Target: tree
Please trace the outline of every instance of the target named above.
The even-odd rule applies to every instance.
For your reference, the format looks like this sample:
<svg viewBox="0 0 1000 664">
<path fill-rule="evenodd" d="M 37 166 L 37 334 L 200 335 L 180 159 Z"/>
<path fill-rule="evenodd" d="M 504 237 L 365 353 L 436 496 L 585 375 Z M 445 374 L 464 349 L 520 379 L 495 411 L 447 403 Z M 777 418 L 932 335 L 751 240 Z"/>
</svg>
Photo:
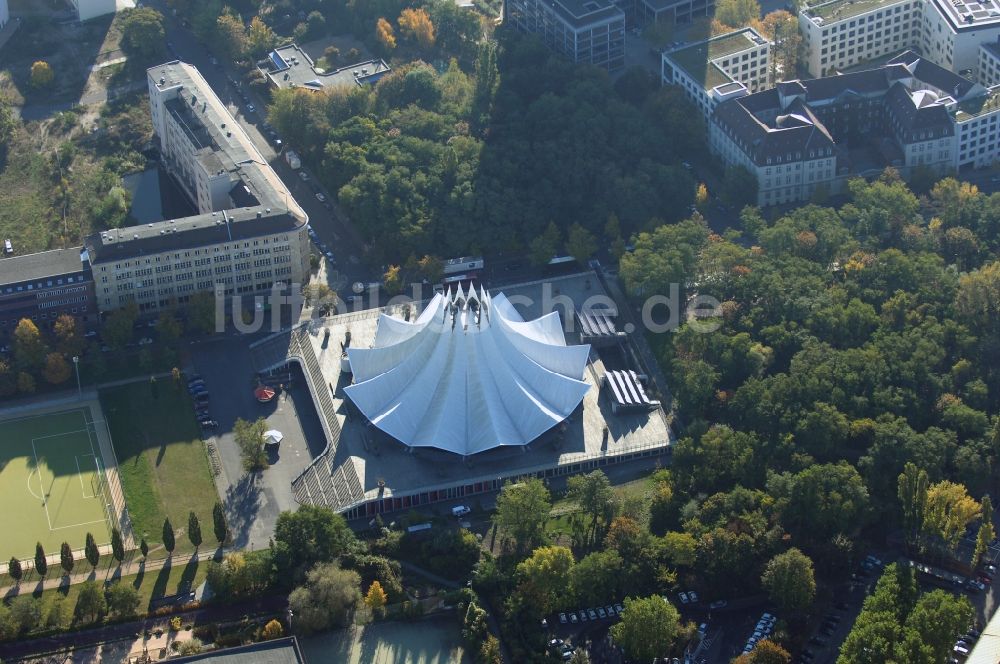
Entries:
<svg viewBox="0 0 1000 664">
<path fill-rule="evenodd" d="M 15 584 L 19 584 L 23 575 L 23 569 L 21 563 L 16 557 L 12 557 L 8 564 L 8 575 L 14 580 Z"/>
<path fill-rule="evenodd" d="M 215 537 L 220 545 L 224 544 L 228 538 L 228 528 L 222 504 L 220 502 L 216 502 L 213 508 L 213 528 Z"/>
<path fill-rule="evenodd" d="M 192 511 L 189 512 L 188 527 L 188 538 L 195 547 L 197 549 L 202 544 L 202 534 L 199 520 L 196 514 Z"/>
<path fill-rule="evenodd" d="M 757 20 L 761 14 L 760 6 L 757 0 L 719 0 L 716 6 L 714 18 L 724 25 L 734 29 L 742 28 L 750 25 L 752 21 Z"/>
<path fill-rule="evenodd" d="M 94 581 L 88 580 L 81 584 L 77 599 L 77 603 L 75 609 L 75 614 L 79 620 L 93 622 L 106 612 L 107 606 L 105 596 L 100 584 Z"/>
<path fill-rule="evenodd" d="M 149 548 L 148 544 L 143 537 L 140 542 L 140 551 L 144 559 L 148 557 Z"/>
<path fill-rule="evenodd" d="M 167 517 L 164 522 L 162 530 L 162 538 L 163 544 L 169 555 L 172 554 L 175 547 L 175 536 L 174 529 L 170 521 L 169 517 Z"/>
<path fill-rule="evenodd" d="M 491 519 L 503 537 L 512 540 L 519 552 L 530 550 L 544 540 L 544 525 L 548 517 L 551 506 L 549 490 L 536 478 L 530 478 L 517 483 L 506 482 L 496 500 L 496 509 Z"/>
<path fill-rule="evenodd" d="M 1000 260 L 982 266 L 979 270 L 974 271 L 962 276 L 959 281 L 959 287 L 955 297 L 955 308 L 962 318 L 976 329 L 995 331 L 1000 330 Z"/>
<path fill-rule="evenodd" d="M 938 589 L 924 594 L 917 600 L 904 625 L 919 634 L 923 643 L 931 649 L 934 662 L 946 661 L 954 645 L 955 635 L 964 633 L 974 619 L 975 611 L 966 597 L 953 595 L 946 591 Z"/>
<path fill-rule="evenodd" d="M 994 539 L 995 535 L 992 519 L 993 511 L 990 495 L 986 493 L 981 500 L 980 525 L 977 534 L 976 542 L 971 564 L 974 567 L 979 564 L 980 558 L 987 548 L 990 542 Z"/>
<path fill-rule="evenodd" d="M 703 221 L 686 220 L 675 224 L 660 224 L 650 233 L 640 233 L 634 244 L 634 251 L 623 255 L 620 264 L 620 275 L 628 292 L 637 296 L 670 295 L 672 284 L 684 284 L 695 269 L 699 252 L 708 239 L 708 231 Z M 681 287 L 681 295 L 685 290 Z"/>
<path fill-rule="evenodd" d="M 119 564 L 124 560 L 125 552 L 121 530 L 116 526 L 112 528 L 111 537 L 112 555 Z M 171 544 L 167 548 L 168 552 L 173 550 L 173 535 L 171 526 L 170 540 Z M 169 518 L 164 525 L 164 544 L 167 545 L 166 530 L 169 523 Z"/>
<path fill-rule="evenodd" d="M 202 652 L 204 647 L 203 643 L 200 639 L 192 637 L 179 643 L 177 649 L 178 655 L 185 656 L 195 655 Z"/>
<path fill-rule="evenodd" d="M 199 334 L 209 334 L 215 331 L 222 331 L 217 325 L 217 313 L 221 314 L 222 301 L 217 302 L 213 293 L 203 291 L 193 294 L 187 306 L 188 318 L 187 324 L 190 331 Z M 218 319 L 221 324 L 222 319 L 221 315 Z M 220 311 L 216 312 L 218 307 Z"/>
<path fill-rule="evenodd" d="M 276 42 L 276 36 L 273 30 L 262 20 L 260 16 L 254 16 L 251 20 L 248 30 L 247 37 L 247 45 L 248 49 L 253 56 L 258 57 L 263 55 L 268 51 L 273 48 Z"/>
<path fill-rule="evenodd" d="M 325 630 L 331 627 L 346 625 L 349 617 L 361 598 L 360 587 L 360 577 L 356 572 L 342 569 L 335 563 L 320 563 L 310 570 L 303 585 L 294 589 L 289 597 L 289 607 L 295 617 L 295 628 L 305 634 Z"/>
<path fill-rule="evenodd" d="M 768 492 L 782 503 L 782 522 L 793 535 L 808 542 L 817 543 L 828 540 L 838 533 L 846 533 L 863 525 L 863 517 L 868 506 L 868 493 L 862 478 L 855 468 L 846 462 L 842 461 L 836 464 L 814 465 L 794 475 L 788 473 L 771 476 L 768 481 Z"/>
<path fill-rule="evenodd" d="M 426 49 L 433 47 L 435 40 L 435 31 L 434 26 L 426 10 L 422 9 L 404 8 L 397 21 L 401 31 L 406 37 L 415 41 L 421 48 Z"/>
<path fill-rule="evenodd" d="M 484 664 L 502 664 L 502 658 L 499 640 L 493 634 L 487 634 L 485 639 L 481 643 L 478 654 L 478 661 Z"/>
<path fill-rule="evenodd" d="M 70 377 L 71 371 L 69 365 L 60 353 L 49 353 L 46 358 L 43 374 L 45 380 L 51 384 L 55 385 L 63 383 Z"/>
<path fill-rule="evenodd" d="M 758 193 L 758 182 L 756 176 L 744 166 L 730 166 L 726 167 L 721 189 L 720 196 L 725 204 L 741 210 L 744 206 L 756 204 Z"/>
<path fill-rule="evenodd" d="M 17 387 L 18 391 L 24 394 L 33 394 L 36 390 L 36 382 L 33 376 L 29 373 L 23 371 L 18 374 L 17 383 Z"/>
<path fill-rule="evenodd" d="M 812 561 L 796 547 L 785 552 L 774 556 L 767 565 L 761 579 L 763 587 L 768 591 L 770 599 L 791 614 L 805 611 L 812 604 L 816 589 Z"/>
<path fill-rule="evenodd" d="M 561 234 L 559 229 L 554 222 L 550 222 L 543 233 L 532 239 L 529 245 L 530 255 L 530 259 L 533 264 L 541 266 L 547 264 L 552 258 L 556 256 L 561 242 Z"/>
<path fill-rule="evenodd" d="M 128 9 L 122 12 L 121 23 L 122 34 L 120 40 L 121 48 L 129 58 L 137 60 L 143 65 L 152 64 L 153 60 L 163 55 L 165 48 L 166 39 L 163 15 L 154 9 L 147 7 Z"/>
<path fill-rule="evenodd" d="M 77 329 L 76 324 L 77 322 L 74 316 L 67 314 L 62 314 L 57 319 L 53 326 L 53 332 L 56 342 L 56 350 L 66 356 L 78 356 L 83 352 L 84 344 L 84 339 Z"/>
<path fill-rule="evenodd" d="M 75 562 L 72 550 L 70 546 L 67 542 L 63 542 L 60 551 L 60 563 L 66 575 L 70 574 L 72 572 Z"/>
<path fill-rule="evenodd" d="M 100 558 L 99 550 L 94 537 L 89 531 L 86 535 L 85 552 L 85 557 L 89 564 L 91 564 L 92 568 L 96 568 Z"/>
<path fill-rule="evenodd" d="M 616 644 L 623 648 L 627 658 L 639 662 L 648 662 L 668 651 L 678 633 L 680 616 L 676 608 L 659 596 L 654 595 L 644 598 L 626 598 L 620 621 L 610 627 L 610 632 Z"/>
<path fill-rule="evenodd" d="M 587 474 L 571 476 L 567 481 L 567 498 L 577 503 L 581 510 L 591 518 L 590 531 L 595 534 L 598 520 L 603 518 L 608 524 L 614 515 L 615 497 L 614 491 L 606 475 L 600 469 Z"/>
<path fill-rule="evenodd" d="M 582 265 L 586 265 L 588 260 L 597 250 L 597 241 L 593 234 L 576 222 L 569 228 L 566 243 L 566 251 L 575 258 L 578 263 Z"/>
<path fill-rule="evenodd" d="M 968 495 L 964 485 L 944 480 L 928 487 L 922 534 L 929 545 L 943 546 L 950 551 L 954 551 L 965 528 L 980 513 L 980 504 Z"/>
<path fill-rule="evenodd" d="M 25 318 L 20 320 L 13 334 L 13 353 L 15 366 L 22 371 L 34 371 L 42 366 L 48 351 L 37 327 L 30 319 Z"/>
<path fill-rule="evenodd" d="M 261 639 L 266 641 L 281 638 L 284 634 L 284 629 L 281 623 L 277 619 L 273 619 L 266 623 L 261 633 Z"/>
<path fill-rule="evenodd" d="M 234 425 L 234 436 L 236 443 L 239 448 L 245 470 L 249 472 L 254 472 L 266 469 L 269 465 L 267 453 L 264 447 L 264 433 L 266 429 L 266 420 L 260 416 L 256 421 L 251 422 L 238 418 Z"/>
<path fill-rule="evenodd" d="M 401 273 L 401 269 L 399 265 L 389 265 L 383 276 L 383 284 L 386 291 L 389 295 L 397 295 L 403 290 L 403 281 Z"/>
<path fill-rule="evenodd" d="M 129 304 L 112 312 L 105 320 L 102 330 L 102 337 L 109 347 L 115 350 L 122 350 L 131 341 L 138 312 L 138 307 L 131 302 Z"/>
<path fill-rule="evenodd" d="M 616 550 L 595 551 L 585 556 L 570 569 L 570 595 L 575 598 L 580 605 L 586 605 L 590 606 L 604 601 L 608 597 L 620 596 L 623 585 L 622 578 L 624 566 L 622 557 Z"/>
<path fill-rule="evenodd" d="M 776 643 L 768 639 L 763 639 L 756 644 L 751 652 L 742 655 L 734 660 L 733 664 L 789 664 L 791 661 L 791 656 L 786 650 Z"/>
<path fill-rule="evenodd" d="M 217 16 L 215 28 L 215 34 L 216 42 L 230 60 L 240 59 L 247 50 L 247 40 L 243 24 L 239 17 L 227 6 L 225 11 Z"/>
<path fill-rule="evenodd" d="M 383 54 L 387 54 L 396 48 L 396 41 L 393 29 L 391 23 L 384 18 L 380 17 L 376 24 L 376 39 L 381 48 Z"/>
<path fill-rule="evenodd" d="M 537 615 L 544 615 L 554 610 L 562 608 L 570 598 L 566 595 L 565 590 L 569 585 L 571 571 L 574 565 L 574 556 L 568 548 L 560 546 L 543 546 L 535 549 L 530 557 L 520 563 L 517 567 L 518 592 L 524 602 L 533 609 Z"/>
<path fill-rule="evenodd" d="M 107 608 L 110 614 L 118 618 L 130 617 L 136 614 L 141 601 L 138 591 L 130 583 L 118 582 L 108 587 L 106 591 L 106 600 Z"/>
<path fill-rule="evenodd" d="M 52 67 L 45 61 L 37 61 L 32 64 L 30 72 L 30 82 L 33 87 L 38 88 L 48 87 L 52 82 L 54 78 L 54 73 Z"/>
<path fill-rule="evenodd" d="M 379 581 L 375 580 L 371 584 L 367 593 L 364 598 L 365 605 L 374 613 L 378 614 L 387 603 L 388 598 Z"/>
<path fill-rule="evenodd" d="M 41 576 L 46 577 L 48 566 L 45 553 L 41 543 L 39 541 L 36 545 L 36 550 L 34 560 L 35 571 Z"/>
<path fill-rule="evenodd" d="M 761 21 L 752 21 L 751 25 L 757 29 L 763 36 L 773 42 L 769 76 L 772 81 L 787 80 L 793 77 L 796 72 L 802 43 L 802 38 L 799 32 L 796 15 L 783 10 L 769 12 Z"/>
<path fill-rule="evenodd" d="M 908 462 L 904 466 L 903 472 L 899 475 L 897 492 L 903 512 L 903 526 L 906 533 L 907 541 L 910 545 L 915 545 L 923 525 L 929 482 L 927 471 L 918 468 L 915 464 Z"/>
<path fill-rule="evenodd" d="M 182 333 L 182 328 L 180 323 L 176 317 L 170 312 L 162 312 L 158 318 L 156 328 L 159 341 L 167 344 L 171 344 L 178 340 Z"/>
<path fill-rule="evenodd" d="M 327 508 L 312 506 L 303 506 L 294 512 L 282 512 L 276 521 L 274 539 L 274 561 L 279 574 L 297 578 L 316 563 L 333 561 L 351 548 L 355 542 L 355 537 L 343 517 Z"/>
</svg>

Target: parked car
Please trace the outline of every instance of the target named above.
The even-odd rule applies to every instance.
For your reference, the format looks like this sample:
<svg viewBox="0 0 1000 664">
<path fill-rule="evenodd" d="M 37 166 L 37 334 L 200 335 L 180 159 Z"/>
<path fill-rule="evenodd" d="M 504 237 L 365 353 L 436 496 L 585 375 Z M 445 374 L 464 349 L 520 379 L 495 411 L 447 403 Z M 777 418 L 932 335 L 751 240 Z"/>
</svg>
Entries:
<svg viewBox="0 0 1000 664">
<path fill-rule="evenodd" d="M 219 426 L 217 421 L 209 419 L 205 419 L 200 421 L 200 425 L 202 428 L 211 429 L 217 428 Z"/>
<path fill-rule="evenodd" d="M 564 641 L 558 638 L 555 638 L 550 640 L 548 644 L 551 649 L 559 649 L 563 645 Z"/>
<path fill-rule="evenodd" d="M 587 615 L 590 620 L 593 621 L 598 619 L 598 615 L 595 610 L 592 608 L 587 610 Z"/>
<path fill-rule="evenodd" d="M 727 606 L 727 600 L 717 600 L 710 603 L 709 608 L 713 610 L 716 610 L 724 608 Z"/>
<path fill-rule="evenodd" d="M 307 172 L 303 171 L 299 171 L 299 176 L 301 180 L 305 181 L 309 181 L 310 178 Z"/>
<path fill-rule="evenodd" d="M 581 622 L 587 622 L 589 619 L 586 610 L 579 610 L 579 615 Z"/>
<path fill-rule="evenodd" d="M 576 624 L 579 622 L 579 618 L 575 612 L 571 612 L 569 615 L 569 622 L 572 624 Z"/>
<path fill-rule="evenodd" d="M 623 604 L 619 603 L 615 603 L 614 607 L 618 615 L 621 615 L 624 610 Z"/>
<path fill-rule="evenodd" d="M 685 592 L 679 592 L 678 597 L 682 605 L 687 605 L 690 601 L 687 593 Z"/>
<path fill-rule="evenodd" d="M 321 203 L 326 201 L 326 199 L 325 195 L 321 192 L 316 192 L 315 196 L 317 200 L 321 202 Z"/>
<path fill-rule="evenodd" d="M 566 613 L 559 613 L 559 620 L 560 624 L 567 624 L 568 619 Z"/>
<path fill-rule="evenodd" d="M 614 607 L 610 605 L 604 607 L 606 613 L 608 617 L 612 618 L 616 616 L 616 613 Z"/>
<path fill-rule="evenodd" d="M 607 617 L 607 613 L 603 607 L 598 607 L 596 610 L 597 614 L 600 619 L 603 619 Z"/>
<path fill-rule="evenodd" d="M 247 103 L 246 105 L 246 109 L 248 113 L 254 113 L 256 109 L 252 103 Z"/>
<path fill-rule="evenodd" d="M 699 602 L 699 598 L 696 592 L 694 591 L 688 591 L 688 596 L 691 603 L 697 603 Z"/>
</svg>

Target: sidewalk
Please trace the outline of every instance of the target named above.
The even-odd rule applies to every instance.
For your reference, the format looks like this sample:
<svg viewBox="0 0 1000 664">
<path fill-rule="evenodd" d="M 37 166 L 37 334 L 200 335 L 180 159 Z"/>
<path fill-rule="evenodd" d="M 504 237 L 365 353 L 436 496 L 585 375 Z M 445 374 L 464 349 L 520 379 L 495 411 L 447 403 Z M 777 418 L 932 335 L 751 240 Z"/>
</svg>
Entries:
<svg viewBox="0 0 1000 664">
<path fill-rule="evenodd" d="M 141 571 L 147 574 L 162 569 L 169 559 L 171 566 L 178 567 L 185 566 L 196 554 L 183 554 L 164 559 L 143 560 L 137 552 L 130 552 L 120 566 L 115 565 L 109 555 L 102 555 L 102 561 L 95 570 L 91 570 L 86 560 L 78 561 L 74 568 L 82 571 L 69 575 L 69 586 L 92 580 L 98 580 L 101 570 L 105 571 L 105 580 L 115 575 L 121 578 L 136 575 Z M 39 588 L 38 577 L 30 570 L 25 570 L 25 577 L 20 584 L 13 584 L 0 587 L 0 596 L 9 597 L 25 592 L 37 592 Z M 49 565 L 49 574 L 41 585 L 42 589 L 47 590 L 57 589 L 66 585 L 66 578 L 58 565 Z M 207 550 L 196 553 L 199 562 L 212 560 L 217 555 L 218 549 Z M 226 553 L 225 548 L 222 553 Z"/>
</svg>

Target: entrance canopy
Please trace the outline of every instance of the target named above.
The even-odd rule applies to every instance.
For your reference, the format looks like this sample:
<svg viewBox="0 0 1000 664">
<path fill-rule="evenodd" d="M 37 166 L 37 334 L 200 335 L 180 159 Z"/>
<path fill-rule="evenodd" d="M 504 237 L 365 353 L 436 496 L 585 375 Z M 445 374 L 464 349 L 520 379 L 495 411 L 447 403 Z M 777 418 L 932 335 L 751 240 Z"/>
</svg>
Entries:
<svg viewBox="0 0 1000 664">
<path fill-rule="evenodd" d="M 435 447 L 465 456 L 502 446 L 524 446 L 569 416 L 581 402 L 589 387 L 582 379 L 590 349 L 589 345 L 567 346 L 557 311 L 526 323 L 502 293 L 492 297 L 486 292 L 460 289 L 436 295 L 413 323 L 381 314 L 372 348 L 348 348 L 348 355 L 355 383 L 344 389 L 351 400 L 374 425 L 409 447 Z"/>
</svg>

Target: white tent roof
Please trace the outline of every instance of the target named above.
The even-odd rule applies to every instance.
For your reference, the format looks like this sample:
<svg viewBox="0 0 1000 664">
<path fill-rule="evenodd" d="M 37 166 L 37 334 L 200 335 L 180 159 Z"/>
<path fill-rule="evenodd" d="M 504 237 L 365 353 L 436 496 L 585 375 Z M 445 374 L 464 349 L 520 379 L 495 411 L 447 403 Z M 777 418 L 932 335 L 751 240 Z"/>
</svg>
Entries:
<svg viewBox="0 0 1000 664">
<path fill-rule="evenodd" d="M 526 323 L 502 293 L 492 298 L 485 291 L 462 291 L 436 295 L 417 319 L 411 322 L 381 314 L 372 348 L 347 350 L 355 382 L 345 389 L 352 401 L 374 425 L 408 446 L 438 448 L 468 456 L 503 445 L 526 445 L 570 415 L 580 403 L 589 387 L 582 379 L 590 349 L 589 345 L 566 346 L 557 311 Z"/>
</svg>

